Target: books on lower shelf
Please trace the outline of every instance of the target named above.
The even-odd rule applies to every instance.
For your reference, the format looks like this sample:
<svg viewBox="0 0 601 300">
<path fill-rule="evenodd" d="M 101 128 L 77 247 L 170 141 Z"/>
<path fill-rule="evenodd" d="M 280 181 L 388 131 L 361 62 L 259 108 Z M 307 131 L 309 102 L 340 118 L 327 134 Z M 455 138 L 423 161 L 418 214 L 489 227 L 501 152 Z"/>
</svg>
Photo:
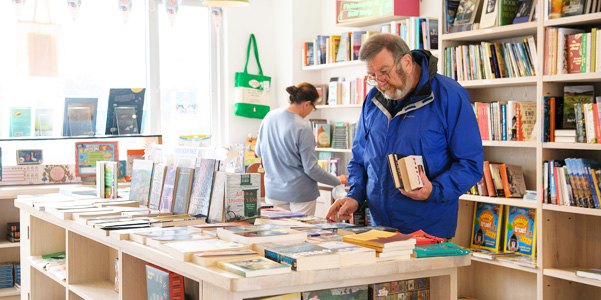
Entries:
<svg viewBox="0 0 601 300">
<path fill-rule="evenodd" d="M 229 260 L 225 260 L 217 262 L 217 266 L 221 268 L 244 277 L 254 277 L 268 275 L 273 275 L 289 273 L 291 272 L 291 266 L 279 263 L 261 256 L 256 256 L 249 258 L 238 258 Z"/>
<path fill-rule="evenodd" d="M 589 268 L 587 269 L 578 269 L 576 272 L 576 276 L 592 279 L 599 280 L 601 280 L 601 269 L 597 268 Z"/>
<path fill-rule="evenodd" d="M 371 284 L 369 286 L 370 295 L 369 299 L 379 300 L 394 299 L 430 299 L 430 278 L 426 277 L 427 278 L 419 278 L 386 282 Z"/>
<path fill-rule="evenodd" d="M 470 247 L 484 249 L 492 251 L 499 251 L 501 247 L 502 226 L 504 205 L 486 203 L 476 202 L 474 206 L 473 224 Z"/>
<path fill-rule="evenodd" d="M 184 300 L 184 277 L 181 275 L 163 268 L 157 266 L 153 264 L 146 264 L 146 283 L 148 298 L 151 299 L 163 299 Z"/>
<path fill-rule="evenodd" d="M 506 252 L 511 252 L 518 253 L 525 256 L 534 257 L 536 256 L 537 235 L 536 216 L 536 209 L 532 208 L 526 208 L 514 206 L 508 206 L 505 221 L 506 230 L 503 250 Z"/>
<path fill-rule="evenodd" d="M 336 288 L 328 289 L 302 292 L 302 299 L 327 299 L 338 300 L 349 299 L 364 300 L 371 299 L 368 295 L 368 285 L 359 285 L 355 286 Z"/>
</svg>

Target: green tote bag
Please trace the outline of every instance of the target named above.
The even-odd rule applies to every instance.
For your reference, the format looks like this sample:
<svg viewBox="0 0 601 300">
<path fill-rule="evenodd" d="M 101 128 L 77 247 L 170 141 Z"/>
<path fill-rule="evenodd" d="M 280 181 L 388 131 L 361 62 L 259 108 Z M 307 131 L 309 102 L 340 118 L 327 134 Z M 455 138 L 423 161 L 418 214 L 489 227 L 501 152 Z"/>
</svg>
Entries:
<svg viewBox="0 0 601 300">
<path fill-rule="evenodd" d="M 248 45 L 246 64 L 244 72 L 235 72 L 235 96 L 234 115 L 237 116 L 262 119 L 270 110 L 269 103 L 269 98 L 271 77 L 263 75 L 263 72 L 260 64 L 256 41 L 254 34 L 251 34 Z M 254 43 L 254 52 L 259 71 L 259 75 L 249 74 L 247 71 L 251 47 Z"/>
</svg>

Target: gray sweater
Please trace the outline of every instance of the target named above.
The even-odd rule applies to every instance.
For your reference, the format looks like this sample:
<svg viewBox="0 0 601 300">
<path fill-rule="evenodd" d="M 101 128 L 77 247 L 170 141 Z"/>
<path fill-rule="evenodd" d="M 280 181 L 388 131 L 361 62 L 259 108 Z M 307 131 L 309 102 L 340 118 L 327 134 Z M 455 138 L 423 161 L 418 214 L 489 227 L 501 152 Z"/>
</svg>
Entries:
<svg viewBox="0 0 601 300">
<path fill-rule="evenodd" d="M 255 150 L 256 154 L 262 158 L 265 171 L 265 181 L 266 197 L 275 200 L 290 202 L 305 202 L 314 200 L 319 197 L 318 182 L 334 186 L 339 184 L 339 179 L 335 176 L 328 173 L 319 166 L 317 156 L 315 151 L 316 143 L 310 123 L 299 115 L 281 108 L 268 112 L 261 125 Z"/>
</svg>

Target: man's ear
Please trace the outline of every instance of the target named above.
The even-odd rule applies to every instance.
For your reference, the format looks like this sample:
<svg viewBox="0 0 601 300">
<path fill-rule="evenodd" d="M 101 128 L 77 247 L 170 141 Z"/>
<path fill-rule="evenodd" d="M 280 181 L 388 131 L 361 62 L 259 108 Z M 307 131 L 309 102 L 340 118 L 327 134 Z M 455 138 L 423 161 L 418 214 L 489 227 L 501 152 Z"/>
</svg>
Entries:
<svg viewBox="0 0 601 300">
<path fill-rule="evenodd" d="M 413 62 L 410 54 L 407 54 L 403 56 L 401 60 L 401 64 L 404 72 L 406 73 L 410 73 L 413 67 Z"/>
</svg>

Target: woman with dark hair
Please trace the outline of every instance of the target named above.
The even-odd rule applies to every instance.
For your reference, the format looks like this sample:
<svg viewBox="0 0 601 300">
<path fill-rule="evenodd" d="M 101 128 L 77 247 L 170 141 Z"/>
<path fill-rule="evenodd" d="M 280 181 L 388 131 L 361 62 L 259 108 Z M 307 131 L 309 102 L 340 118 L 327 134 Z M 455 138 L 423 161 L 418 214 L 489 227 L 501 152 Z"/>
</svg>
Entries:
<svg viewBox="0 0 601 300">
<path fill-rule="evenodd" d="M 318 182 L 334 186 L 347 183 L 347 176 L 343 175 L 337 177 L 328 173 L 318 165 L 318 159 L 315 151 L 316 143 L 310 123 L 305 119 L 315 108 L 319 95 L 315 87 L 308 83 L 302 83 L 297 86 L 290 86 L 285 89 L 290 94 L 288 107 L 276 109 L 268 113 L 261 124 L 255 149 L 257 156 L 261 157 L 265 173 L 266 203 L 311 216 L 315 214 L 316 200 L 319 196 Z"/>
</svg>

